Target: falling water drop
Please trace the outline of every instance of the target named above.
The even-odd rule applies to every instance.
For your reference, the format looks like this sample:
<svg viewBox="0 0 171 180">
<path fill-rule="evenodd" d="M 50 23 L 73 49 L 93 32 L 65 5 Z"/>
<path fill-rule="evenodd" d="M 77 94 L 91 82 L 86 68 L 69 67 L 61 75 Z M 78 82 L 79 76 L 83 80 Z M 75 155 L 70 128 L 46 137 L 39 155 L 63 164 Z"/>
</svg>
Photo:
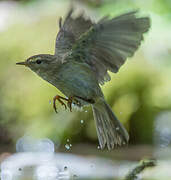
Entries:
<svg viewBox="0 0 171 180">
<path fill-rule="evenodd" d="M 84 122 L 84 120 L 80 120 L 81 124 L 85 123 Z"/>
<path fill-rule="evenodd" d="M 116 127 L 117 132 L 119 129 L 119 127 Z"/>
<path fill-rule="evenodd" d="M 68 151 L 70 149 L 70 145 L 68 144 L 66 144 L 65 147 Z"/>
</svg>

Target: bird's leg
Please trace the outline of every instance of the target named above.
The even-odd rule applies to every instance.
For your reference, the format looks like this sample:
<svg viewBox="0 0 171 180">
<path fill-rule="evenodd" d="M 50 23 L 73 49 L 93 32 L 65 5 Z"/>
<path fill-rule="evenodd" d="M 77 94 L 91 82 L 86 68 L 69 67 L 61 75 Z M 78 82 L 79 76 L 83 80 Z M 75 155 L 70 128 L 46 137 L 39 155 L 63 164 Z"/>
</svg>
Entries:
<svg viewBox="0 0 171 180">
<path fill-rule="evenodd" d="M 71 113 L 72 111 L 72 106 L 73 100 L 75 104 L 79 106 L 81 106 L 81 103 L 76 99 L 80 99 L 88 103 L 93 104 L 96 102 L 92 99 L 89 99 L 78 96 L 70 96 L 68 99 L 67 105 L 70 110 Z"/>
<path fill-rule="evenodd" d="M 80 103 L 76 98 L 76 96 L 70 96 L 68 99 L 67 105 L 70 110 L 71 113 L 72 111 L 72 104 L 74 100 L 74 103 L 78 105 L 78 106 L 82 105 Z"/>
<path fill-rule="evenodd" d="M 73 102 L 79 106 L 82 105 L 80 103 L 76 98 L 82 99 L 83 100 L 89 103 L 93 104 L 94 102 L 94 101 L 90 99 L 86 99 L 78 96 L 70 96 L 69 98 L 65 98 L 58 95 L 56 95 L 53 99 L 53 107 L 56 113 L 57 113 L 56 104 L 56 100 L 58 100 L 61 104 L 62 105 L 65 107 L 66 110 L 67 108 L 68 105 L 68 107 L 70 110 L 71 113 L 72 111 L 72 104 Z M 67 102 L 67 107 L 66 105 L 62 100 L 68 101 Z"/>
<path fill-rule="evenodd" d="M 67 107 L 66 104 L 62 100 L 68 101 L 68 99 L 60 96 L 61 96 L 57 95 L 53 98 L 53 107 L 56 113 L 57 113 L 57 108 L 56 108 L 56 100 L 58 100 L 61 103 L 61 105 L 63 105 L 65 107 L 65 109 L 67 109 Z M 62 100 L 61 99 L 62 99 Z"/>
<path fill-rule="evenodd" d="M 67 106 L 69 107 L 71 113 L 72 111 L 72 104 L 74 96 L 73 98 L 72 96 L 68 98 Z"/>
</svg>

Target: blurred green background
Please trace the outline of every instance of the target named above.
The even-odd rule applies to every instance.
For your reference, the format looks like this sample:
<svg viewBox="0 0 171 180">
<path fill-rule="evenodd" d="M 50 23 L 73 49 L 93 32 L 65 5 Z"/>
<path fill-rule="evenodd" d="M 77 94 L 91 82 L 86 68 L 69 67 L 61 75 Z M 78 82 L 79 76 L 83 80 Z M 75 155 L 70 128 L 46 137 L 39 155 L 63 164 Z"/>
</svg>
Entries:
<svg viewBox="0 0 171 180">
<path fill-rule="evenodd" d="M 72 144 L 71 152 L 74 148 L 82 146 L 85 147 L 83 151 L 88 151 L 89 147 L 97 150 L 98 142 L 93 119 L 91 108 L 85 108 L 80 112 L 75 110 L 71 113 L 58 106 L 58 114 L 55 113 L 52 107 L 51 101 L 56 94 L 62 94 L 54 87 L 43 80 L 26 68 L 15 66 L 16 62 L 24 60 L 30 56 L 41 53 L 54 53 L 55 38 L 58 31 L 58 21 L 60 16 L 64 17 L 68 10 L 71 4 L 76 8 L 76 12 L 80 12 L 84 10 L 85 14 L 94 20 L 98 20 L 101 17 L 108 14 L 112 16 L 135 9 L 139 9 L 142 16 L 146 15 L 151 17 L 151 30 L 145 35 L 145 39 L 141 46 L 134 56 L 126 62 L 117 74 L 111 74 L 112 80 L 103 86 L 103 91 L 108 102 L 119 119 L 127 129 L 130 135 L 130 139 L 129 148 L 133 145 L 144 145 L 153 146 L 153 137 L 155 120 L 159 113 L 171 110 L 171 83 L 170 79 L 171 75 L 171 38 L 170 34 L 171 30 L 171 0 L 80 0 L 76 1 L 58 0 L 19 0 L 17 1 L 0 1 L 0 147 L 0 151 L 14 151 L 16 140 L 25 134 L 32 135 L 38 137 L 47 137 L 54 141 L 57 146 L 66 151 L 65 147 L 68 138 Z"/>
</svg>

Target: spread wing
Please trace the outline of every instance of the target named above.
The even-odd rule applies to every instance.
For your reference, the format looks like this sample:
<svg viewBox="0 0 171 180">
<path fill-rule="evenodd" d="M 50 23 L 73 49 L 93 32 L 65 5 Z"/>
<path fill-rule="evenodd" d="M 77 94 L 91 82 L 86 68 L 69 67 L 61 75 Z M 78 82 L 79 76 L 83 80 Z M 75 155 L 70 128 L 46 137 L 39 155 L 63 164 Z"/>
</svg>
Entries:
<svg viewBox="0 0 171 180">
<path fill-rule="evenodd" d="M 79 39 L 81 35 L 89 29 L 93 24 L 91 21 L 92 20 L 86 19 L 84 18 L 83 14 L 79 15 L 78 17 L 74 18 L 71 17 L 73 12 L 73 9 L 71 9 L 65 19 L 63 25 L 62 22 L 62 18 L 60 18 L 59 24 L 60 30 L 58 34 L 57 35 L 56 41 L 55 54 L 58 54 L 65 55 L 65 53 L 67 53 L 71 50 L 73 43 L 74 43 Z"/>
<path fill-rule="evenodd" d="M 73 45 L 72 49 L 72 53 L 71 55 L 74 60 L 81 61 L 88 64 L 96 74 L 97 77 L 100 84 L 102 84 L 106 81 L 110 81 L 110 77 L 107 72 L 108 70 L 116 73 L 127 58 L 133 56 L 134 52 L 136 51 L 140 44 L 143 39 L 143 34 L 149 30 L 150 24 L 150 19 L 147 17 L 137 17 L 136 15 L 137 11 L 132 11 L 134 12 L 127 13 L 116 17 L 112 19 L 106 17 L 102 19 L 96 24 L 95 24 L 85 33 L 81 36 L 77 42 Z"/>
</svg>

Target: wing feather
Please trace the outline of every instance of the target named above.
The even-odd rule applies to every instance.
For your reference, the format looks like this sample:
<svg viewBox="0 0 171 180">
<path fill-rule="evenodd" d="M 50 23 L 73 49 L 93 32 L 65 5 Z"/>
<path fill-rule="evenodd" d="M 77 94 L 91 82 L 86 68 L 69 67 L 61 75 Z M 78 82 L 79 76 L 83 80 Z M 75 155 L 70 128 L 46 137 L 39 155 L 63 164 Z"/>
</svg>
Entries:
<svg viewBox="0 0 171 180">
<path fill-rule="evenodd" d="M 73 9 L 71 9 L 68 13 L 65 19 L 63 25 L 62 22 L 62 18 L 60 18 L 59 23 L 60 30 L 57 35 L 56 39 L 55 54 L 55 55 L 59 54 L 63 55 L 71 50 L 73 44 L 79 39 L 81 35 L 89 29 L 93 24 L 90 19 L 85 19 L 82 13 L 78 17 L 74 18 L 72 17 Z"/>
<path fill-rule="evenodd" d="M 119 69 L 124 63 L 127 58 L 133 56 L 134 52 L 138 49 L 143 39 L 143 34 L 149 30 L 150 24 L 150 19 L 147 17 L 137 17 L 137 11 L 131 11 L 133 12 L 126 13 L 111 19 L 107 16 L 102 19 L 96 24 L 95 24 L 88 30 L 73 44 L 72 49 L 72 55 L 71 53 L 72 58 L 78 61 L 81 61 L 88 64 L 96 74 L 98 79 L 99 83 L 102 84 L 106 81 L 111 80 L 107 72 L 108 70 L 116 73 Z"/>
</svg>

